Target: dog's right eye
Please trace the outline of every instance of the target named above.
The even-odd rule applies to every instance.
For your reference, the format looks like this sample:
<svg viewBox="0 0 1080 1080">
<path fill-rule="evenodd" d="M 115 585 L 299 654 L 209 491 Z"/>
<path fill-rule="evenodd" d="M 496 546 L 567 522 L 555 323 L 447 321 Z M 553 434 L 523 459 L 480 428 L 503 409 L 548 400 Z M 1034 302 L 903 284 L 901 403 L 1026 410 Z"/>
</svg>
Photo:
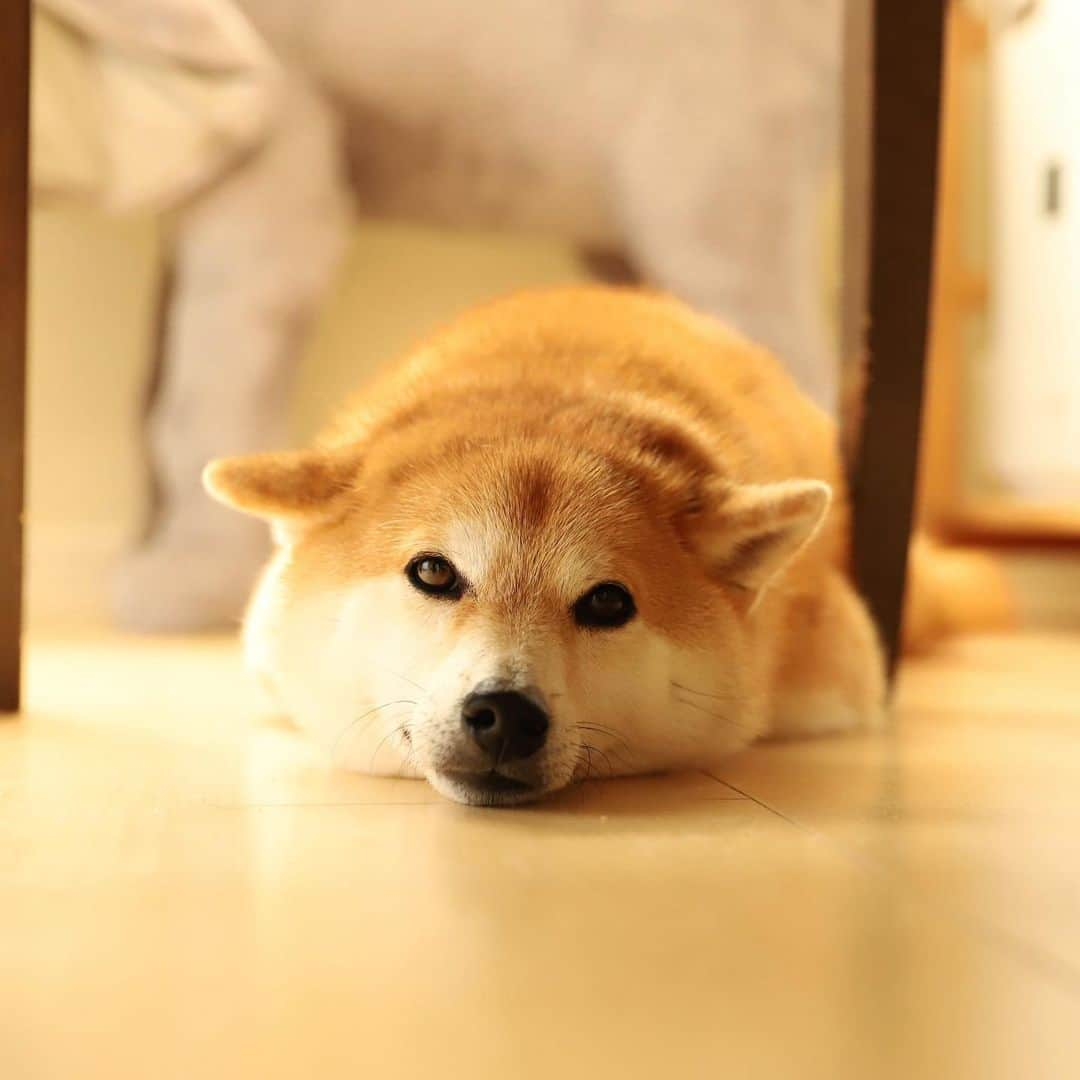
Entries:
<svg viewBox="0 0 1080 1080">
<path fill-rule="evenodd" d="M 636 607 L 632 595 L 623 585 L 613 582 L 606 582 L 598 585 L 582 596 L 572 608 L 575 620 L 579 625 L 584 627 L 612 629 L 623 626 L 633 618 L 636 613 Z"/>
<path fill-rule="evenodd" d="M 426 594 L 443 597 L 458 598 L 462 590 L 460 578 L 456 570 L 448 560 L 438 555 L 421 555 L 414 558 L 406 567 L 406 575 L 413 586 Z"/>
</svg>

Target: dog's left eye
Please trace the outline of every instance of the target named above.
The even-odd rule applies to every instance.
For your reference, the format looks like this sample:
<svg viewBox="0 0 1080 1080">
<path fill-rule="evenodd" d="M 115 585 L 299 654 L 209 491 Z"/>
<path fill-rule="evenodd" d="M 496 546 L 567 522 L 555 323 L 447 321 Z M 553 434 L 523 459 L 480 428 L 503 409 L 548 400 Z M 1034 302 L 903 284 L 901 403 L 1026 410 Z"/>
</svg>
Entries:
<svg viewBox="0 0 1080 1080">
<path fill-rule="evenodd" d="M 461 583 L 457 571 L 447 559 L 437 555 L 421 555 L 413 559 L 406 568 L 406 574 L 412 585 L 421 591 L 431 595 L 457 598 L 461 592 Z"/>
<path fill-rule="evenodd" d="M 636 606 L 632 596 L 626 588 L 618 583 L 606 582 L 596 586 L 586 593 L 574 604 L 573 612 L 576 622 L 581 626 L 601 628 L 617 628 L 630 621 L 636 613 Z"/>
</svg>

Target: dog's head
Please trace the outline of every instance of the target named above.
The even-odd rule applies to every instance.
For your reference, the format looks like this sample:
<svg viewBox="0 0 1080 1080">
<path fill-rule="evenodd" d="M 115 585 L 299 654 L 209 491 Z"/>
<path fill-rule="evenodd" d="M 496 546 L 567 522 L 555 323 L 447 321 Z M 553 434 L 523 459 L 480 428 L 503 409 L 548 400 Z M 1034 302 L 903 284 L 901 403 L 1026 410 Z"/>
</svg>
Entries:
<svg viewBox="0 0 1080 1080">
<path fill-rule="evenodd" d="M 753 607 L 764 586 L 809 538 L 824 516 L 830 490 L 817 481 L 735 486 L 672 461 L 673 436 L 613 457 L 555 434 L 435 437 L 407 431 L 330 449 L 227 459 L 209 467 L 206 486 L 223 502 L 271 520 L 280 546 L 248 613 L 249 648 L 292 714 L 345 764 L 368 772 L 418 771 L 446 796 L 471 803 L 502 804 L 531 800 L 581 777 L 657 770 L 700 761 L 744 744 L 760 730 Z"/>
</svg>

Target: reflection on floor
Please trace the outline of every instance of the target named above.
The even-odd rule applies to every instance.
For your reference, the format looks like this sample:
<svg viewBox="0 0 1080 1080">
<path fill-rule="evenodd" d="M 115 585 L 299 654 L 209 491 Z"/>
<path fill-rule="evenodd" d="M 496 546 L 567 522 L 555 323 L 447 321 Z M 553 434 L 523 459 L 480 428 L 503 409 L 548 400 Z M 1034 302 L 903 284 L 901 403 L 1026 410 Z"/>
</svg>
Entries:
<svg viewBox="0 0 1080 1080">
<path fill-rule="evenodd" d="M 494 812 L 451 806 L 420 782 L 377 780 L 328 772 L 299 736 L 268 719 L 229 641 L 36 640 L 30 650 L 28 715 L 0 728 L 0 1057 L 7 1080 L 66 1078 L 493 1077 L 1046 1078 L 1080 1073 L 1080 637 L 971 639 L 904 670 L 895 729 L 884 735 L 758 747 L 714 774 L 588 784 L 534 809 Z"/>
</svg>

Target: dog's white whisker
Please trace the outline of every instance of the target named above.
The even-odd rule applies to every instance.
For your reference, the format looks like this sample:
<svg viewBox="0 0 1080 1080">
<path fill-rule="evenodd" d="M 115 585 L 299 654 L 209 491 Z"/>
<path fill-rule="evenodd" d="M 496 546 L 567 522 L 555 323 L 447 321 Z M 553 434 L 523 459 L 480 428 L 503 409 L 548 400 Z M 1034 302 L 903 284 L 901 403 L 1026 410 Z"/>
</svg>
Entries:
<svg viewBox="0 0 1080 1080">
<path fill-rule="evenodd" d="M 377 745 L 372 755 L 368 768 L 369 773 L 374 773 L 378 754 L 384 745 L 392 738 L 402 736 L 405 729 L 403 724 L 386 733 Z"/>
<path fill-rule="evenodd" d="M 681 699 L 677 697 L 673 699 L 678 703 L 703 713 L 707 716 L 740 729 L 750 731 L 751 729 L 746 725 L 742 724 L 723 714 L 711 710 L 691 700 Z"/>
<path fill-rule="evenodd" d="M 612 740 L 612 744 L 604 751 L 589 743 L 587 738 L 582 739 L 582 745 L 607 756 L 607 750 L 620 762 L 624 772 L 632 772 L 634 752 L 629 740 L 623 735 L 615 730 L 602 725 L 578 722 L 573 725 L 575 733 L 597 735 Z M 615 771 L 608 758 L 609 770 L 609 775 L 614 775 Z"/>
<path fill-rule="evenodd" d="M 380 668 L 390 674 L 400 679 L 424 693 L 428 693 L 427 689 L 418 682 L 399 672 L 383 664 L 378 664 Z"/>
<path fill-rule="evenodd" d="M 331 748 L 331 758 L 335 758 L 341 741 L 348 734 L 362 721 L 367 719 L 369 725 L 374 722 L 375 716 L 381 711 L 394 705 L 402 704 L 416 706 L 416 701 L 409 699 L 396 699 L 371 708 L 353 720 L 343 728 L 334 741 Z M 366 730 L 366 726 L 361 731 Z"/>
<path fill-rule="evenodd" d="M 595 753 L 603 759 L 606 765 L 608 777 L 613 776 L 614 772 L 610 759 L 604 751 L 595 746 L 589 744 L 585 744 L 585 749 L 590 752 Z"/>
<path fill-rule="evenodd" d="M 676 681 L 672 680 L 669 685 L 674 688 L 696 696 L 699 696 L 716 700 L 729 700 L 728 695 L 722 695 L 703 691 L 692 688 Z"/>
</svg>

